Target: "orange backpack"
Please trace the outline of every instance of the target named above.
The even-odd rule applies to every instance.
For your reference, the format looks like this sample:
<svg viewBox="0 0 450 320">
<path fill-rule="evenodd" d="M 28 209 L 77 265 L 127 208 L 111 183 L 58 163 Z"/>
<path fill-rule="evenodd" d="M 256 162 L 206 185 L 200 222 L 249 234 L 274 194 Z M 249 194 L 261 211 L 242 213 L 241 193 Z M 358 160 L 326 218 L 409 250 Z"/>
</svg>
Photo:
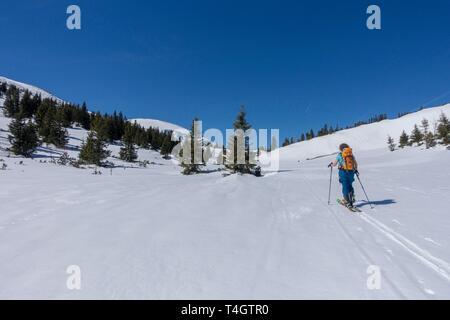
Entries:
<svg viewBox="0 0 450 320">
<path fill-rule="evenodd" d="M 343 169 L 347 171 L 351 171 L 355 169 L 355 163 L 353 154 L 351 148 L 345 148 L 341 153 L 344 160 L 343 166 L 342 170 Z"/>
</svg>

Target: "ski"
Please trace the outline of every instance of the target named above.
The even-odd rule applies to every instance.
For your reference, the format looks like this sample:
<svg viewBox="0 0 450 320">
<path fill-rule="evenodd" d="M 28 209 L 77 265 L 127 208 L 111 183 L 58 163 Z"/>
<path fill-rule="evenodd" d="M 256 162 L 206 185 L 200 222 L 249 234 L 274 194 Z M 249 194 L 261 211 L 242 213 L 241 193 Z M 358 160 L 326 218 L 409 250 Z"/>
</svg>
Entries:
<svg viewBox="0 0 450 320">
<path fill-rule="evenodd" d="M 349 210 L 350 211 L 354 213 L 363 212 L 360 209 L 354 206 L 352 207 L 347 206 L 345 203 L 343 203 L 341 199 L 337 199 L 337 203 L 342 206 L 343 206 Z"/>
</svg>

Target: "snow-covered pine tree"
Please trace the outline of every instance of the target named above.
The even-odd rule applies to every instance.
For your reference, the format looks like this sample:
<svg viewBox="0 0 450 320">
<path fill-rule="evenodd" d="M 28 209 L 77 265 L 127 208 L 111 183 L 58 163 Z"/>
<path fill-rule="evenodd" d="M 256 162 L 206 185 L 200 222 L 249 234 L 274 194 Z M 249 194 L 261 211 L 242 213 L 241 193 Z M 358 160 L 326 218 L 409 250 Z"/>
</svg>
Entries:
<svg viewBox="0 0 450 320">
<path fill-rule="evenodd" d="M 120 150 L 119 154 L 120 158 L 121 159 L 128 162 L 134 162 L 137 158 L 137 154 L 136 149 L 134 145 L 134 138 L 133 131 L 131 127 L 131 125 L 127 124 L 129 125 L 126 125 L 124 134 L 122 140 L 124 145 L 123 146 Z"/>
<path fill-rule="evenodd" d="M 424 140 L 426 148 L 427 149 L 431 148 L 435 146 L 436 146 L 436 141 L 435 136 L 432 132 L 428 131 L 424 136 L 423 140 Z"/>
<path fill-rule="evenodd" d="M 408 145 L 409 141 L 409 137 L 405 131 L 406 130 L 403 130 L 401 135 L 399 139 L 399 147 L 402 148 L 403 148 Z"/>
<path fill-rule="evenodd" d="M 8 138 L 11 144 L 10 150 L 17 155 L 21 155 L 25 157 L 30 157 L 39 145 L 39 141 L 36 128 L 31 120 L 25 121 L 27 120 L 23 117 L 18 116 L 9 125 L 10 134 Z"/>
<path fill-rule="evenodd" d="M 423 138 L 424 137 L 428 134 L 429 130 L 429 122 L 426 118 L 423 118 L 422 122 L 421 120 L 421 125 L 423 132 L 422 130 L 423 134 Z"/>
<path fill-rule="evenodd" d="M 226 167 L 234 173 L 249 174 L 251 173 L 252 168 L 256 167 L 256 152 L 250 151 L 250 141 L 249 137 L 245 136 L 245 132 L 251 128 L 251 124 L 246 119 L 246 114 L 245 107 L 242 106 L 233 125 L 235 132 L 231 137 L 230 142 L 229 140 L 226 155 Z M 245 150 L 238 150 L 242 146 Z"/>
<path fill-rule="evenodd" d="M 437 132 L 437 136 L 444 145 L 449 145 L 450 143 L 450 122 L 446 115 L 442 112 L 438 121 Z"/>
<path fill-rule="evenodd" d="M 106 150 L 106 143 L 101 139 L 96 136 L 96 133 L 91 131 L 88 136 L 85 142 L 83 142 L 79 156 L 80 162 L 87 164 L 94 164 L 99 166 L 102 165 L 102 161 L 106 159 L 110 155 L 110 151 Z"/>
<path fill-rule="evenodd" d="M 423 135 L 419 128 L 417 124 L 416 124 L 410 136 L 410 139 L 411 143 L 416 143 L 417 145 L 421 145 L 423 140 Z"/>
<path fill-rule="evenodd" d="M 387 141 L 389 149 L 391 152 L 395 151 L 396 145 L 394 142 L 394 139 L 390 136 L 388 136 L 388 141 Z"/>
</svg>

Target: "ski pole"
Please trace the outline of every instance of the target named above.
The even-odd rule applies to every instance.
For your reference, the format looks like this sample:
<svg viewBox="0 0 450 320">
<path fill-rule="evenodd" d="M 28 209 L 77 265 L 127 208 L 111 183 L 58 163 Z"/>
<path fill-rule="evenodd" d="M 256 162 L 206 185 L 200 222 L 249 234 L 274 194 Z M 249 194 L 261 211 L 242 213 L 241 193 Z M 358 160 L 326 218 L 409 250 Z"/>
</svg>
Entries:
<svg viewBox="0 0 450 320">
<path fill-rule="evenodd" d="M 328 205 L 330 205 L 331 191 L 332 184 L 332 180 L 333 166 L 330 165 L 329 168 L 330 166 L 330 177 L 329 190 L 328 201 Z"/>
<path fill-rule="evenodd" d="M 371 209 L 374 209 L 373 205 L 372 207 L 372 202 L 370 201 L 363 185 L 359 177 L 359 173 L 356 174 L 356 175 L 361 186 L 364 193 L 369 204 Z"/>
</svg>

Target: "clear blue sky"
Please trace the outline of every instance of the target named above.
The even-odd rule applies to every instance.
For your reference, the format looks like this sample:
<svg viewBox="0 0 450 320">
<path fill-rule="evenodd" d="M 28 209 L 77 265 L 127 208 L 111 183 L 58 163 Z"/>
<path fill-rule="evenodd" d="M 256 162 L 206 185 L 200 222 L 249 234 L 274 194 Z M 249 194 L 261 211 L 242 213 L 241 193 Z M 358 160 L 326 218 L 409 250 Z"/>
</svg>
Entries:
<svg viewBox="0 0 450 320">
<path fill-rule="evenodd" d="M 86 101 L 91 109 L 107 112 L 122 110 L 129 118 L 138 117 L 156 118 L 187 126 L 196 115 L 204 121 L 204 127 L 229 128 L 242 103 L 247 107 L 250 122 L 257 128 L 280 128 L 282 137 L 295 136 L 311 128 L 317 129 L 324 123 L 345 125 L 378 113 L 396 114 L 400 112 L 450 101 L 450 4 L 449 0 L 409 1 L 266 1 L 205 0 L 111 1 L 16 0 L 3 3 L 0 12 L 0 75 L 40 86 L 67 100 L 79 103 Z M 366 28 L 366 7 L 371 4 L 379 4 L 382 11 L 382 31 L 371 31 Z M 82 9 L 82 31 L 66 30 L 66 7 L 77 3 Z"/>
</svg>

